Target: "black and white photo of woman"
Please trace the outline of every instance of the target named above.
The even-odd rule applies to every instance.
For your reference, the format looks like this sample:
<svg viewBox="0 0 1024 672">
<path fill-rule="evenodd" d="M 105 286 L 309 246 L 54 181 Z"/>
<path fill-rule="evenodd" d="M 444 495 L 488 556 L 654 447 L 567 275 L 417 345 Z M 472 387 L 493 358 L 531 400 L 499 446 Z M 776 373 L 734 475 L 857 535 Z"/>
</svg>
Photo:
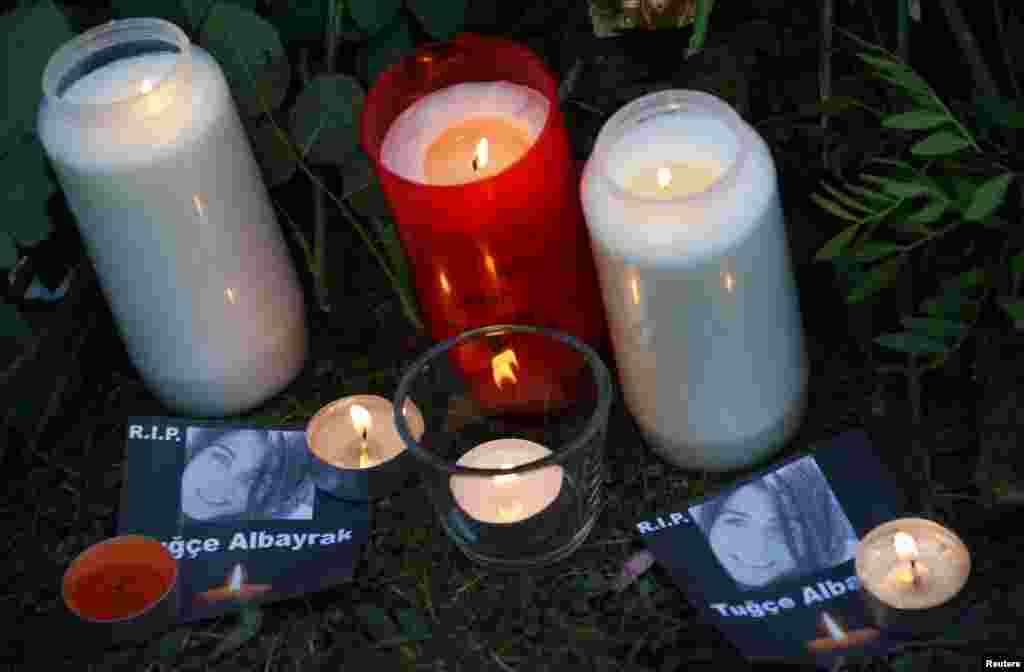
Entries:
<svg viewBox="0 0 1024 672">
<path fill-rule="evenodd" d="M 742 590 L 761 589 L 778 581 L 800 577 L 841 564 L 854 557 L 857 540 L 856 534 L 814 458 L 809 456 L 797 460 L 725 494 L 690 508 L 690 514 L 703 532 L 718 562 Z"/>
<path fill-rule="evenodd" d="M 216 429 L 189 427 L 186 434 L 186 463 L 181 480 L 181 510 L 187 519 L 206 522 L 231 522 L 249 520 L 312 520 L 315 490 L 312 478 L 313 463 L 302 431 L 287 431 L 248 429 Z"/>
</svg>

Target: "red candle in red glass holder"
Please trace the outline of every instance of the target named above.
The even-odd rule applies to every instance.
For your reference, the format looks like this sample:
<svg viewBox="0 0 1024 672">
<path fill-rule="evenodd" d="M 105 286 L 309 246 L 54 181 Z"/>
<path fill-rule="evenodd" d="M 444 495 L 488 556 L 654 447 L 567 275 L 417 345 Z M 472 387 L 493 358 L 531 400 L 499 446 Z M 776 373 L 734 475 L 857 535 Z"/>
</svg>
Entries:
<svg viewBox="0 0 1024 672">
<path fill-rule="evenodd" d="M 523 45 L 499 38 L 460 33 L 451 43 L 424 46 L 383 73 L 368 93 L 361 119 L 361 143 L 372 162 L 397 224 L 397 229 L 412 270 L 419 303 L 432 337 L 440 341 L 472 328 L 493 324 L 530 324 L 562 330 L 601 350 L 606 342 L 603 308 L 578 192 L 579 177 L 558 103 L 556 81 L 538 57 Z M 493 348 L 458 349 L 454 354 L 458 367 L 473 378 L 476 397 L 485 405 L 508 396 L 510 380 L 555 388 L 581 364 L 579 358 L 562 358 L 562 351 L 526 353 L 513 336 L 495 341 Z M 495 375 L 514 356 L 513 375 L 497 386 Z"/>
</svg>

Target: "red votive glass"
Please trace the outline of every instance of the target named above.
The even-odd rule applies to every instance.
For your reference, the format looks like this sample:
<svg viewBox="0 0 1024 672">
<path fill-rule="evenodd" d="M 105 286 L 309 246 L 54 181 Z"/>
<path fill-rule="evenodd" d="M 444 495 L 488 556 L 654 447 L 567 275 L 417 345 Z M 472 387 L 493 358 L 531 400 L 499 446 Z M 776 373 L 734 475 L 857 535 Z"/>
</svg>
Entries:
<svg viewBox="0 0 1024 672">
<path fill-rule="evenodd" d="M 419 304 L 431 336 L 439 342 L 471 329 L 492 324 L 524 324 L 553 328 L 570 334 L 601 351 L 606 342 L 603 308 L 579 195 L 579 175 L 558 103 L 556 81 L 540 59 L 528 48 L 511 40 L 463 33 L 448 43 L 426 45 L 385 71 L 368 92 L 361 119 L 361 143 L 370 158 L 397 225 L 398 233 L 412 270 Z M 532 145 L 517 159 L 495 174 L 462 184 L 439 184 L 408 179 L 391 170 L 382 160 L 382 147 L 389 129 L 399 115 L 428 94 L 462 83 L 502 81 L 529 87 L 548 100 L 547 115 Z M 508 396 L 510 380 L 557 389 L 577 373 L 579 361 L 559 359 L 564 350 L 546 352 L 517 343 L 512 333 L 483 347 L 461 349 L 451 354 L 456 366 L 475 381 L 474 396 L 486 407 L 488 398 Z"/>
</svg>

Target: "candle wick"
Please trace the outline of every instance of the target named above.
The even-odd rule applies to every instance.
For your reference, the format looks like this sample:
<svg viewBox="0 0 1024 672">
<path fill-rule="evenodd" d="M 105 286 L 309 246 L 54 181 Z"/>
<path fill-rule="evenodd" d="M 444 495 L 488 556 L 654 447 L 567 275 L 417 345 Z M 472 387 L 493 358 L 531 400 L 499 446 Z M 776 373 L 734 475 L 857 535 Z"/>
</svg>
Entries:
<svg viewBox="0 0 1024 672">
<path fill-rule="evenodd" d="M 472 167 L 475 172 L 479 170 L 478 165 L 478 159 L 475 155 L 472 160 Z"/>
</svg>

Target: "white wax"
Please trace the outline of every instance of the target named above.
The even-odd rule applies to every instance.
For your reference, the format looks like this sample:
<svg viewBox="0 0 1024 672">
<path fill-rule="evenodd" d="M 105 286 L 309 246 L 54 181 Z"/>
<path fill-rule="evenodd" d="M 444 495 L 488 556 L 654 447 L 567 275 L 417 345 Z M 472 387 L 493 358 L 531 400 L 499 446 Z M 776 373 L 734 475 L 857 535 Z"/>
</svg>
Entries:
<svg viewBox="0 0 1024 672">
<path fill-rule="evenodd" d="M 477 118 L 500 118 L 520 128 L 528 137 L 530 146 L 539 135 L 547 119 L 549 103 L 545 96 L 532 88 L 504 81 L 491 82 L 470 82 L 454 85 L 431 93 L 418 100 L 400 114 L 388 129 L 381 146 L 381 161 L 391 171 L 409 180 L 424 184 L 430 183 L 425 174 L 424 163 L 428 148 L 448 128 Z"/>
<path fill-rule="evenodd" d="M 366 442 L 370 468 L 393 458 L 403 451 L 406 447 L 395 426 L 392 401 L 376 395 L 351 395 L 335 401 L 321 409 L 310 421 L 307 431 L 307 441 L 311 451 L 324 461 L 336 466 L 349 469 L 361 468 L 360 459 L 364 428 L 366 431 Z M 410 400 L 406 400 L 403 410 L 413 439 L 419 439 L 425 428 L 423 416 L 416 405 Z M 360 427 L 350 411 L 353 406 L 359 406 L 369 413 L 369 422 Z"/>
<path fill-rule="evenodd" d="M 954 533 L 932 521 L 916 518 L 894 520 L 876 528 L 867 534 L 858 546 L 855 563 L 856 571 L 864 589 L 869 591 L 883 602 L 895 608 L 917 610 L 935 607 L 948 602 L 964 587 L 970 572 L 970 555 L 965 545 Z M 909 534 L 913 539 L 916 550 L 914 570 L 910 566 L 910 554 L 900 553 L 894 541 L 895 535 L 900 532 Z"/>
<path fill-rule="evenodd" d="M 556 500 L 562 486 L 563 468 L 557 465 L 550 465 L 540 469 L 522 474 L 513 474 L 490 477 L 451 476 L 450 484 L 455 500 L 464 511 L 477 520 L 489 523 L 515 523 L 526 519 L 544 510 Z M 474 468 L 513 468 L 545 457 L 552 452 L 542 445 L 524 439 L 497 439 L 478 445 L 459 458 L 457 465 Z"/>
<path fill-rule="evenodd" d="M 199 415 L 225 415 L 249 408 L 282 389 L 302 367 L 306 350 L 303 297 L 265 187 L 219 66 L 207 52 L 193 45 L 181 53 L 150 53 L 111 62 L 74 83 L 61 97 L 44 96 L 38 115 L 38 132 L 68 200 L 132 360 L 156 394 L 171 406 Z"/>
<path fill-rule="evenodd" d="M 625 400 L 653 449 L 669 461 L 688 469 L 721 470 L 749 466 L 767 457 L 791 435 L 799 421 L 807 375 L 800 320 L 774 167 L 768 148 L 756 133 L 720 100 L 699 92 L 667 91 L 639 99 L 616 113 L 603 129 L 585 169 L 581 193 Z M 660 166 L 676 165 L 671 193 L 653 194 L 650 186 Z"/>
</svg>

